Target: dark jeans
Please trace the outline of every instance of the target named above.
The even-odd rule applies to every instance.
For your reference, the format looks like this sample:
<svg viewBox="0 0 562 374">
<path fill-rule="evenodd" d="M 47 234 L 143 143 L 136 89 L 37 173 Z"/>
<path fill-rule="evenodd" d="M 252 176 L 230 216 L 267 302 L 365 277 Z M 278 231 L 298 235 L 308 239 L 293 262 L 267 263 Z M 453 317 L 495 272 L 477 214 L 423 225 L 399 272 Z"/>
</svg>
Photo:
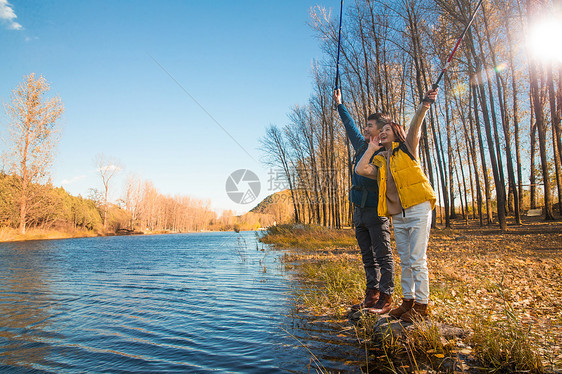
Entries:
<svg viewBox="0 0 562 374">
<path fill-rule="evenodd" d="M 366 208 L 354 207 L 354 221 L 356 237 L 360 248 L 366 276 L 367 288 L 376 288 L 386 294 L 391 295 L 394 290 L 394 264 L 390 244 L 390 222 L 388 218 L 378 216 L 377 207 L 364 207 Z"/>
</svg>

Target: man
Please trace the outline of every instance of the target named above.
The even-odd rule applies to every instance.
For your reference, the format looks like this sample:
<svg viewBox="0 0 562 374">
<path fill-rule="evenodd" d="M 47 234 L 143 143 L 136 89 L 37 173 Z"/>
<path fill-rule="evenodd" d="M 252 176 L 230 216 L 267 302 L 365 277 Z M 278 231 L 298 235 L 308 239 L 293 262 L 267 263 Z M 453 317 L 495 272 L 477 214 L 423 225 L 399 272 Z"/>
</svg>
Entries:
<svg viewBox="0 0 562 374">
<path fill-rule="evenodd" d="M 357 241 L 360 248 L 366 276 L 366 289 L 364 301 L 359 304 L 352 306 L 352 311 L 367 308 L 371 313 L 383 314 L 388 312 L 391 308 L 392 300 L 391 296 L 394 290 L 394 264 L 390 246 L 390 223 L 388 218 L 378 216 L 377 210 L 378 202 L 378 186 L 376 181 L 359 175 L 355 171 L 356 164 L 361 158 L 367 149 L 369 141 L 372 137 L 378 136 L 383 126 L 390 122 L 390 118 L 380 113 L 374 113 L 369 116 L 363 134 L 359 130 L 342 102 L 341 90 L 337 89 L 334 93 L 334 98 L 342 121 L 345 127 L 347 135 L 355 151 L 355 155 L 353 163 L 352 186 L 349 197 L 354 209 L 354 215 L 353 219 Z"/>
</svg>

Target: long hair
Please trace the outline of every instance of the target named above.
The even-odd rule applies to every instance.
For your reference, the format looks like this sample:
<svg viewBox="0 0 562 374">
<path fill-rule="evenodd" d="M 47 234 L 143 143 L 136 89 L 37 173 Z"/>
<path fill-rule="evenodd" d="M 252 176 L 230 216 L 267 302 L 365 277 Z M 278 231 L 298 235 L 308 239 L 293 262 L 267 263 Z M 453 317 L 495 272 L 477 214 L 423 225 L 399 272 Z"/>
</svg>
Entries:
<svg viewBox="0 0 562 374">
<path fill-rule="evenodd" d="M 398 124 L 393 121 L 387 124 L 390 125 L 393 132 L 395 136 L 396 141 L 400 143 L 404 143 L 406 140 L 406 134 L 404 128 Z"/>
</svg>

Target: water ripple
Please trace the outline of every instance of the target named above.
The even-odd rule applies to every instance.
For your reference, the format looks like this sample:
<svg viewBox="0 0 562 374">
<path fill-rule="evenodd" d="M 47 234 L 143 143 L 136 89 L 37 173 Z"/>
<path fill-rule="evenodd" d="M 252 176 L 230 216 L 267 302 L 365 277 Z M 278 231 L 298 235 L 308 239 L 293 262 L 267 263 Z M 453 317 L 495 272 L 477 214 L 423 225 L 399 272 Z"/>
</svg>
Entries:
<svg viewBox="0 0 562 374">
<path fill-rule="evenodd" d="M 95 238 L 0 244 L 0 372 L 70 373 L 209 372 L 247 373 L 306 372 L 311 356 L 296 340 L 283 330 L 291 323 L 288 317 L 291 307 L 289 296 L 291 284 L 279 265 L 277 253 L 256 251 L 258 245 L 254 233 L 206 233 L 177 235 Z M 320 350 L 326 350 L 322 332 L 300 330 L 292 332 Z"/>
</svg>

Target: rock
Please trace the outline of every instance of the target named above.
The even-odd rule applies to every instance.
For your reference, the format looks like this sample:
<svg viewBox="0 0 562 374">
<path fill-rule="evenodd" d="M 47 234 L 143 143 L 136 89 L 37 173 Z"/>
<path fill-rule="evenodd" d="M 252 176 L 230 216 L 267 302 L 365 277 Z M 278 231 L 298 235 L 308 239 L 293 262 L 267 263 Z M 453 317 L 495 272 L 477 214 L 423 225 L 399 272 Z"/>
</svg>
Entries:
<svg viewBox="0 0 562 374">
<path fill-rule="evenodd" d="M 377 339 L 383 339 L 389 337 L 396 339 L 407 333 L 412 331 L 415 328 L 414 323 L 407 323 L 399 320 L 393 319 L 388 315 L 384 315 L 378 316 L 374 314 L 370 314 L 366 309 L 352 312 L 348 315 L 349 319 L 355 324 L 362 323 L 362 319 L 367 315 L 368 315 L 380 318 L 375 323 L 373 327 L 373 332 Z M 429 329 L 436 327 L 442 339 L 464 338 L 469 334 L 468 330 L 436 322 L 430 319 L 427 319 L 420 323 L 426 325 L 422 327 Z"/>
<path fill-rule="evenodd" d="M 382 341 L 389 338 L 394 340 L 405 334 L 407 325 L 413 325 L 410 323 L 401 323 L 400 320 L 391 319 L 388 315 L 383 315 L 377 322 L 373 327 L 373 331 L 376 341 Z"/>
<path fill-rule="evenodd" d="M 467 372 L 470 368 L 465 361 L 458 358 L 450 357 L 446 357 L 441 363 L 439 367 L 439 369 L 443 372 L 451 373 L 464 372 L 462 373 Z"/>
<path fill-rule="evenodd" d="M 382 315 L 373 328 L 374 335 L 382 339 L 389 337 L 396 339 L 407 333 L 412 331 L 415 328 L 414 323 L 408 323 L 398 320 L 391 319 L 388 315 Z M 426 325 L 424 326 L 428 329 L 437 328 L 440 336 L 445 339 L 462 338 L 468 335 L 469 331 L 464 329 L 436 322 L 429 319 L 419 323 Z"/>
<path fill-rule="evenodd" d="M 398 338 L 408 332 L 411 332 L 415 327 L 413 323 L 408 323 L 398 320 L 393 319 L 388 315 L 381 315 L 374 325 L 373 330 L 374 335 L 379 337 L 379 339 L 383 339 L 387 337 Z M 440 323 L 428 319 L 421 322 L 428 329 L 435 328 L 436 326 L 441 337 L 445 339 L 462 338 L 468 335 L 470 331 L 460 328 Z M 350 313 L 348 317 L 354 323 L 360 323 L 362 319 L 368 312 L 365 310 L 361 310 Z"/>
<path fill-rule="evenodd" d="M 528 210 L 527 215 L 529 217 L 538 217 L 542 215 L 542 208 L 537 208 L 539 209 L 532 209 Z"/>
</svg>

